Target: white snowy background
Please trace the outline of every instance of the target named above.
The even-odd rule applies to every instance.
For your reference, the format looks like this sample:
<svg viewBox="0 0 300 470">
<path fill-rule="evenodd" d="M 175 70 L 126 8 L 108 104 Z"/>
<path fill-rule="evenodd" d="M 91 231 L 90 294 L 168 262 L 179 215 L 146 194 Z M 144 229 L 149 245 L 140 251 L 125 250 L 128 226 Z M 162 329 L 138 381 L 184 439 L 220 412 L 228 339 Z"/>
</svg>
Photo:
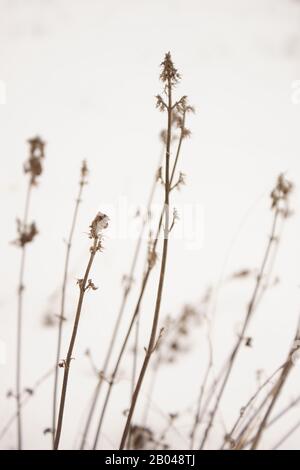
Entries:
<svg viewBox="0 0 300 470">
<path fill-rule="evenodd" d="M 169 261 L 162 308 L 162 324 L 167 313 L 177 316 L 185 302 L 197 305 L 206 287 L 240 269 L 258 267 L 270 232 L 271 216 L 269 194 L 279 173 L 284 172 L 296 184 L 292 199 L 294 216 L 287 220 L 275 268 L 281 282 L 268 291 L 249 328 L 254 347 L 242 350 L 221 406 L 223 419 L 229 429 L 242 406 L 256 389 L 256 369 L 263 369 L 265 376 L 272 373 L 285 359 L 294 333 L 300 309 L 300 207 L 299 203 L 300 171 L 300 103 L 293 87 L 300 78 L 300 2 L 293 0 L 80 0 L 0 0 L 0 75 L 2 99 L 0 106 L 1 204 L 0 321 L 1 357 L 0 372 L 0 422 L 2 428 L 15 410 L 14 398 L 6 399 L 6 392 L 15 387 L 16 297 L 20 251 L 10 243 L 15 237 L 15 218 L 23 213 L 26 179 L 22 173 L 22 165 L 28 154 L 27 139 L 38 134 L 47 141 L 44 174 L 33 194 L 30 217 L 36 221 L 40 234 L 28 250 L 25 285 L 22 384 L 28 388 L 55 363 L 56 329 L 42 325 L 46 313 L 58 313 L 65 245 L 76 195 L 81 161 L 85 157 L 90 168 L 89 185 L 85 188 L 72 253 L 63 351 L 65 355 L 77 297 L 76 279 L 83 274 L 88 251 L 88 225 L 98 210 L 114 207 L 125 201 L 131 210 L 123 216 L 130 225 L 136 208 L 145 204 L 160 153 L 159 133 L 164 125 L 164 116 L 156 110 L 154 96 L 161 91 L 158 66 L 169 49 L 183 78 L 176 91 L 187 96 L 198 112 L 188 120 L 193 137 L 184 143 L 179 169 L 187 175 L 187 185 L 173 197 L 178 211 L 184 205 L 201 207 L 201 246 L 191 246 L 176 234 L 184 220 L 178 222 L 170 242 Z M 97 364 L 101 367 L 121 298 L 121 279 L 130 264 L 135 242 L 120 230 L 119 219 L 112 216 L 103 252 L 97 259 L 91 276 L 100 289 L 87 296 L 72 365 L 61 444 L 61 448 L 77 448 L 95 378 L 84 352 L 89 347 Z M 167 412 L 185 412 L 169 442 L 174 448 L 186 448 L 201 377 L 205 369 L 207 357 L 205 335 L 199 326 L 191 338 L 190 353 L 182 356 L 178 364 L 162 368 L 158 378 L 148 425 L 157 432 L 165 426 Z M 214 338 L 216 372 L 230 350 L 233 338 L 243 320 L 254 280 L 225 284 L 218 294 Z M 42 433 L 51 423 L 53 377 L 49 377 L 24 409 L 24 446 L 30 449 L 50 448 L 50 436 Z M 123 411 L 129 404 L 131 355 L 128 350 L 113 394 L 99 448 L 117 448 L 124 424 Z M 158 270 L 157 266 L 142 306 L 141 360 L 153 309 Z M 300 409 L 296 408 L 263 437 L 262 448 L 271 448 L 287 429 L 300 419 Z M 296 366 L 276 410 L 300 393 L 300 370 Z M 138 280 L 129 300 L 118 341 L 119 346 L 137 296 Z M 1 448 L 16 448 L 16 429 L 14 424 L 0 442 Z M 223 430 L 218 416 L 208 446 L 215 447 L 221 443 Z M 300 429 L 283 445 L 285 449 L 299 448 Z M 141 415 L 147 392 L 147 380 L 136 413 L 136 422 Z M 155 202 L 161 201 L 162 192 L 159 188 Z"/>
</svg>

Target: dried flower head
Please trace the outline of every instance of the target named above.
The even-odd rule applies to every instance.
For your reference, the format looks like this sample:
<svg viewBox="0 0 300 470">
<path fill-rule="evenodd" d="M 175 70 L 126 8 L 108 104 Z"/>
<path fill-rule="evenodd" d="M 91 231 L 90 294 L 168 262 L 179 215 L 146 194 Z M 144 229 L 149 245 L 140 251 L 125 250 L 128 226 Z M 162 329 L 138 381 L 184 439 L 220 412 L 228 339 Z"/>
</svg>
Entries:
<svg viewBox="0 0 300 470">
<path fill-rule="evenodd" d="M 289 213 L 287 206 L 289 196 L 293 189 L 293 184 L 285 178 L 284 174 L 280 174 L 277 179 L 276 186 L 272 191 L 270 195 L 272 201 L 271 208 L 277 210 L 281 209 L 284 211 L 283 215 L 288 217 Z M 283 203 L 283 208 L 282 206 Z"/>
<path fill-rule="evenodd" d="M 148 265 L 151 270 L 155 265 L 157 260 L 157 254 L 155 250 L 155 245 L 154 241 L 152 237 L 152 233 L 150 230 L 149 234 L 148 243 L 148 251 L 147 255 Z"/>
<path fill-rule="evenodd" d="M 23 225 L 19 218 L 18 220 L 17 218 L 17 229 L 18 237 L 13 243 L 17 245 L 18 246 L 23 247 L 28 243 L 32 242 L 37 234 L 38 234 L 38 231 L 35 222 L 33 222 L 30 224 Z"/>
<path fill-rule="evenodd" d="M 81 176 L 80 185 L 88 184 L 87 183 L 87 177 L 89 173 L 89 171 L 86 160 L 83 160 L 81 168 Z"/>
<path fill-rule="evenodd" d="M 24 163 L 24 172 L 30 174 L 31 180 L 31 184 L 34 185 L 36 184 L 37 177 L 41 175 L 43 170 L 42 165 L 42 160 L 45 156 L 44 153 L 45 143 L 39 136 L 28 140 L 29 146 L 29 156 L 28 160 Z"/>
<path fill-rule="evenodd" d="M 174 86 L 181 79 L 180 75 L 177 70 L 174 66 L 171 56 L 170 52 L 169 52 L 165 54 L 165 57 L 162 63 L 161 62 L 162 71 L 160 75 L 160 79 L 165 83 L 170 83 L 171 86 Z"/>
<path fill-rule="evenodd" d="M 32 138 L 28 140 L 28 142 L 30 146 L 30 157 L 43 158 L 44 158 L 44 154 L 45 142 L 38 136 L 34 137 L 36 138 Z"/>
<path fill-rule="evenodd" d="M 174 363 L 182 353 L 184 353 L 190 350 L 191 342 L 190 337 L 195 327 L 198 323 L 202 314 L 201 310 L 189 305 L 185 305 L 178 319 L 173 319 L 169 317 L 166 319 L 165 326 L 166 333 L 163 341 L 159 342 L 158 347 L 160 353 L 158 359 L 165 363 Z"/>
<path fill-rule="evenodd" d="M 153 443 L 153 432 L 147 427 L 140 426 L 136 425 L 132 425 L 131 428 L 131 444 L 133 449 L 136 450 L 141 449 L 145 449 L 150 445 Z"/>
<path fill-rule="evenodd" d="M 103 230 L 107 228 L 109 220 L 108 216 L 100 212 L 98 212 L 96 216 L 93 220 L 90 226 L 90 229 L 89 238 L 94 239 L 101 239 Z"/>
</svg>

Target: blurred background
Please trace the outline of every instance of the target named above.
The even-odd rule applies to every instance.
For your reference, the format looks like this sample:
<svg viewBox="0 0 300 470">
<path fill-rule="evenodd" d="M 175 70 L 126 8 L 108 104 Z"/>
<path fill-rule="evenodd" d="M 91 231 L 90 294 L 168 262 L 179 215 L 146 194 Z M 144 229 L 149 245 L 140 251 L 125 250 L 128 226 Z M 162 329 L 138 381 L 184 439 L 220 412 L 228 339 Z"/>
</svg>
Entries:
<svg viewBox="0 0 300 470">
<path fill-rule="evenodd" d="M 26 0 L 0 0 L 0 76 L 1 232 L 0 338 L 1 342 L 0 421 L 2 428 L 15 411 L 15 400 L 6 396 L 15 386 L 17 290 L 20 250 L 11 243 L 16 237 L 16 218 L 22 215 L 25 201 L 26 181 L 22 166 L 28 155 L 27 139 L 38 134 L 46 141 L 44 172 L 33 193 L 29 219 L 36 221 L 39 231 L 37 239 L 28 248 L 25 280 L 22 388 L 30 387 L 54 365 L 57 329 L 49 320 L 59 313 L 60 294 L 67 237 L 77 192 L 81 162 L 86 158 L 90 170 L 89 183 L 85 188 L 72 249 L 63 342 L 64 356 L 69 340 L 78 292 L 76 281 L 84 272 L 89 249 L 88 226 L 98 210 L 107 212 L 111 220 L 105 238 L 105 249 L 95 262 L 91 278 L 100 289 L 87 295 L 71 369 L 61 448 L 78 448 L 89 401 L 96 379 L 85 352 L 88 347 L 97 366 L 101 367 L 122 297 L 122 276 L 128 272 L 136 240 L 126 229 L 139 223 L 134 217 L 137 209 L 145 206 L 161 152 L 160 132 L 165 126 L 165 116 L 155 108 L 155 95 L 163 92 L 158 73 L 165 53 L 169 50 L 183 79 L 176 89 L 178 96 L 187 95 L 197 114 L 188 117 L 187 125 L 193 134 L 184 143 L 178 169 L 186 175 L 186 186 L 174 195 L 172 203 L 181 213 L 186 207 L 197 208 L 192 242 L 181 234 L 184 217 L 178 221 L 171 236 L 168 267 L 161 313 L 161 327 L 167 315 L 177 318 L 187 303 L 201 310 L 201 297 L 211 285 L 215 290 L 209 312 L 214 312 L 214 368 L 218 371 L 229 351 L 243 321 L 255 279 L 228 280 L 236 271 L 258 269 L 270 234 L 272 218 L 269 195 L 279 173 L 283 172 L 295 185 L 291 205 L 294 215 L 286 221 L 273 275 L 276 284 L 267 291 L 249 328 L 253 346 L 242 350 L 223 399 L 208 447 L 218 447 L 226 428 L 230 428 L 245 403 L 257 387 L 257 370 L 266 378 L 285 360 L 295 331 L 300 308 L 300 210 L 298 189 L 300 185 L 299 134 L 300 110 L 300 2 L 295 0 L 109 0 Z M 187 348 L 174 363 L 163 366 L 158 373 L 147 424 L 158 434 L 166 424 L 168 413 L 179 413 L 178 423 L 168 438 L 170 447 L 186 449 L 200 385 L 208 358 L 205 326 L 201 319 L 188 340 Z M 53 379 L 51 375 L 38 389 L 23 410 L 25 449 L 42 449 L 51 447 L 51 437 L 43 431 L 51 426 Z M 105 422 L 99 448 L 117 448 L 125 421 L 123 411 L 129 406 L 132 353 L 132 343 L 123 361 Z M 153 311 L 159 269 L 156 265 L 142 307 L 139 362 L 143 357 Z M 300 408 L 296 407 L 265 434 L 261 447 L 269 450 L 300 417 Z M 137 297 L 147 244 L 146 240 L 114 353 L 116 357 Z M 278 409 L 300 394 L 300 369 L 295 367 L 281 397 Z M 16 427 L 14 422 L 0 442 L 2 449 L 16 448 Z M 300 434 L 300 429 L 283 444 L 283 449 L 298 449 Z M 137 423 L 143 413 L 150 373 L 135 415 Z M 160 186 L 155 195 L 156 205 L 162 200 L 163 192 Z"/>
</svg>

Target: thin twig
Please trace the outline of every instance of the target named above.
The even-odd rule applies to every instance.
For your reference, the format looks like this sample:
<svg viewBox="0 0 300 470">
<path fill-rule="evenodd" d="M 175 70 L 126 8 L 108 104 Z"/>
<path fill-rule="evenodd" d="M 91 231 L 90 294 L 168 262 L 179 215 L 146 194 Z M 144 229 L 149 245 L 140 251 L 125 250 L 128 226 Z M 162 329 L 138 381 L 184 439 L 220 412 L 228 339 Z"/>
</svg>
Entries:
<svg viewBox="0 0 300 470">
<path fill-rule="evenodd" d="M 101 430 L 111 393 L 119 367 L 127 345 L 133 327 L 135 322 L 138 317 L 141 305 L 148 281 L 153 267 L 152 262 L 149 262 L 147 269 L 143 277 L 138 299 L 125 337 L 121 347 L 119 355 L 109 381 L 109 385 L 104 402 L 100 415 L 93 446 L 93 449 L 96 449 L 98 442 Z M 182 123 L 181 131 L 174 162 L 171 175 L 170 182 L 172 182 L 174 178 L 177 166 L 181 148 L 184 137 L 184 129 L 186 109 L 182 114 Z M 151 252 L 155 255 L 160 233 L 162 228 L 164 211 L 162 210 L 160 217 L 156 234 L 154 238 L 153 246 L 151 248 Z"/>
<path fill-rule="evenodd" d="M 22 409 L 23 409 L 30 400 L 35 394 L 38 389 L 43 383 L 45 381 L 51 376 L 54 371 L 54 367 L 52 367 L 52 368 L 40 377 L 30 389 L 30 393 L 29 393 L 25 391 L 26 395 L 21 401 L 20 405 Z M 18 412 L 15 412 L 9 419 L 0 432 L 0 440 L 4 437 L 7 432 L 18 416 Z"/>
<path fill-rule="evenodd" d="M 265 270 L 273 245 L 277 240 L 276 236 L 277 230 L 277 224 L 279 216 L 281 213 L 280 209 L 276 205 L 273 219 L 271 233 L 263 258 L 262 262 L 252 295 L 247 310 L 242 330 L 239 336 L 231 354 L 227 370 L 219 391 L 216 400 L 213 410 L 211 412 L 208 424 L 205 430 L 203 438 L 200 445 L 200 450 L 203 449 L 208 438 L 213 425 L 214 419 L 228 382 L 232 369 L 241 346 L 243 343 L 247 327 L 255 309 L 256 301 L 260 291 L 261 283 Z"/>
<path fill-rule="evenodd" d="M 207 337 L 209 349 L 209 358 L 205 374 L 200 388 L 199 395 L 197 402 L 197 407 L 192 428 L 190 435 L 190 449 L 192 450 L 194 447 L 194 442 L 196 434 L 197 429 L 200 421 L 200 414 L 202 410 L 202 404 L 205 391 L 209 376 L 210 373 L 213 365 L 213 361 L 212 344 L 209 332 L 208 331 Z"/>
<path fill-rule="evenodd" d="M 58 381 L 58 373 L 59 367 L 58 365 L 60 360 L 62 339 L 63 327 L 65 319 L 65 310 L 66 292 L 69 270 L 70 255 L 75 228 L 78 216 L 79 207 L 81 200 L 83 188 L 86 183 L 86 176 L 88 171 L 85 160 L 81 168 L 81 176 L 79 184 L 79 188 L 72 219 L 71 226 L 67 243 L 62 286 L 61 293 L 61 301 L 59 318 L 56 357 L 56 365 L 54 377 L 53 405 L 52 416 L 52 431 L 53 447 L 56 429 L 57 405 Z"/>
<path fill-rule="evenodd" d="M 269 417 L 278 399 L 288 377 L 294 364 L 292 358 L 292 351 L 289 352 L 288 358 L 280 376 L 273 388 L 272 397 L 271 401 L 266 411 L 257 431 L 254 438 L 252 443 L 251 450 L 256 450 L 262 437 L 264 431 Z M 299 336 L 300 329 L 298 324 L 296 333 L 295 337 L 295 341 L 298 340 Z"/>
<path fill-rule="evenodd" d="M 87 437 L 91 424 L 95 409 L 97 404 L 104 379 L 107 375 L 107 371 L 122 319 L 130 292 L 131 291 L 137 263 L 141 249 L 143 237 L 148 220 L 148 216 L 150 212 L 154 196 L 157 183 L 157 172 L 156 172 L 149 195 L 147 205 L 147 210 L 145 216 L 143 217 L 139 236 L 137 242 L 128 276 L 126 276 L 127 282 L 123 291 L 121 303 L 111 338 L 98 381 L 94 390 L 91 402 L 80 445 L 80 450 L 84 449 Z M 160 156 L 159 167 L 160 167 L 161 156 Z"/>
<path fill-rule="evenodd" d="M 28 140 L 30 151 L 29 157 L 24 166 L 24 172 L 29 174 L 29 178 L 25 202 L 24 212 L 22 221 L 17 220 L 18 239 L 14 242 L 22 249 L 19 275 L 18 294 L 17 319 L 17 340 L 16 363 L 16 393 L 17 415 L 17 437 L 18 449 L 22 450 L 22 427 L 21 404 L 21 379 L 22 357 L 23 321 L 23 296 L 25 288 L 24 283 L 24 277 L 26 254 L 26 248 L 27 244 L 33 241 L 38 232 L 35 223 L 28 224 L 28 218 L 31 194 L 32 189 L 37 183 L 37 178 L 41 175 L 43 170 L 42 163 L 44 156 L 44 150 L 45 144 L 38 136 Z"/>
<path fill-rule="evenodd" d="M 64 372 L 62 388 L 60 402 L 56 434 L 55 433 L 54 449 L 57 450 L 59 445 L 63 421 L 65 403 L 67 390 L 68 380 L 71 362 L 73 358 L 72 356 L 78 329 L 82 307 L 85 294 L 89 287 L 94 288 L 93 284 L 89 278 L 90 271 L 96 254 L 102 247 L 101 243 L 102 239 L 102 229 L 106 227 L 108 218 L 104 214 L 98 213 L 90 227 L 90 238 L 93 239 L 93 243 L 90 249 L 90 255 L 83 279 L 78 280 L 79 290 L 79 297 L 76 312 L 72 333 L 66 358 L 63 362 Z"/>
<path fill-rule="evenodd" d="M 22 448 L 22 426 L 21 403 L 21 370 L 22 362 L 21 364 L 22 354 L 22 337 L 23 315 L 23 294 L 25 289 L 24 282 L 24 276 L 26 253 L 26 243 L 21 247 L 22 251 L 19 275 L 18 296 L 17 330 L 17 352 L 16 375 L 16 391 L 17 413 L 17 426 L 18 448 L 20 451 Z M 32 188 L 32 183 L 30 179 L 28 186 L 25 205 L 25 209 L 22 223 L 25 228 L 28 222 L 28 216 L 31 192 Z"/>
<path fill-rule="evenodd" d="M 124 449 L 127 439 L 133 415 L 143 381 L 157 340 L 156 336 L 157 332 L 160 309 L 164 284 L 166 266 L 167 260 L 169 233 L 169 204 L 170 182 L 170 158 L 172 115 L 172 88 L 174 79 L 177 81 L 176 71 L 173 65 L 169 52 L 166 56 L 163 64 L 164 68 L 161 76 L 166 85 L 168 103 L 167 108 L 168 116 L 167 139 L 166 148 L 165 171 L 165 186 L 164 209 L 164 235 L 162 256 L 159 281 L 152 327 L 148 345 L 143 363 L 132 398 L 132 400 L 120 444 L 120 450 Z"/>
<path fill-rule="evenodd" d="M 271 381 L 280 370 L 282 370 L 285 365 L 286 364 L 283 364 L 277 368 L 259 387 L 256 391 L 242 408 L 238 417 L 233 426 L 231 430 L 226 437 L 223 444 L 221 449 L 223 449 L 226 444 L 226 442 L 233 440 L 234 440 L 233 435 L 245 414 L 248 409 L 259 394 Z"/>
<path fill-rule="evenodd" d="M 272 450 L 276 450 L 292 435 L 295 431 L 299 429 L 300 425 L 300 419 L 296 424 L 291 427 L 277 443 L 273 446 Z"/>
</svg>

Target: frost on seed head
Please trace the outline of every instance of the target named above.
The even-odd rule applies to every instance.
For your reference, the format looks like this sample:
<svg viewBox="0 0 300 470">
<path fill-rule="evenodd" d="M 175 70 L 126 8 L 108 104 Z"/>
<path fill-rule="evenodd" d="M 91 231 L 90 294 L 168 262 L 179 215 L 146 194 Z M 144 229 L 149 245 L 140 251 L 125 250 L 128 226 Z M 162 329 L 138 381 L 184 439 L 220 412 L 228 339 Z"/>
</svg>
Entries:
<svg viewBox="0 0 300 470">
<path fill-rule="evenodd" d="M 93 220 L 90 226 L 89 238 L 93 239 L 97 239 L 101 238 L 102 234 L 102 231 L 108 227 L 109 218 L 106 214 L 99 212 L 98 212 L 96 216 Z"/>
</svg>

